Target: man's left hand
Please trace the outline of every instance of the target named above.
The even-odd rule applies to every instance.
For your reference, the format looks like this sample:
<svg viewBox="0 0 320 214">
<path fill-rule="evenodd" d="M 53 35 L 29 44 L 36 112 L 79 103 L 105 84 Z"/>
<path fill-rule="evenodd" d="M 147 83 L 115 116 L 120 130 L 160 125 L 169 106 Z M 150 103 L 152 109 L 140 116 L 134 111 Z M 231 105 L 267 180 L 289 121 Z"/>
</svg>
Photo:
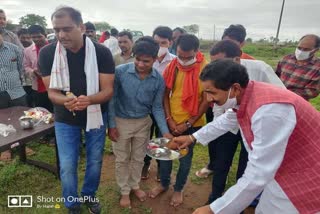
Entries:
<svg viewBox="0 0 320 214">
<path fill-rule="evenodd" d="M 194 214 L 213 214 L 215 213 L 211 210 L 209 205 L 205 206 L 204 206 L 196 209 L 193 213 Z"/>
<path fill-rule="evenodd" d="M 179 136 L 180 135 L 186 131 L 188 129 L 185 123 L 181 123 L 179 124 L 178 124 L 176 128 L 178 132 Z"/>
<path fill-rule="evenodd" d="M 75 110 L 80 111 L 84 110 L 85 109 L 90 105 L 91 105 L 91 102 L 89 97 L 84 95 L 80 95 L 77 99 L 78 103 L 77 101 L 77 105 L 75 109 Z"/>
</svg>

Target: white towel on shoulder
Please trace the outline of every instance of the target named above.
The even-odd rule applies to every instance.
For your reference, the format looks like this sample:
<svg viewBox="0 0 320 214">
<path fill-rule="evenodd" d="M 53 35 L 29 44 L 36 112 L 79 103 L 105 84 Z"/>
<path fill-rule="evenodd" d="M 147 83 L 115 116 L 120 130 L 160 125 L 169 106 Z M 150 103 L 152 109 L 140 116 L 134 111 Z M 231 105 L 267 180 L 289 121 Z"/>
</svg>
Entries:
<svg viewBox="0 0 320 214">
<path fill-rule="evenodd" d="M 56 47 L 52 69 L 51 74 L 50 80 L 50 84 L 49 88 L 61 90 L 66 92 L 70 91 L 70 80 L 68 64 L 67 55 L 66 49 L 58 42 Z M 95 48 L 93 42 L 86 36 L 85 47 L 85 58 L 84 69 L 86 76 L 87 92 L 87 96 L 95 94 L 99 92 L 99 75 Z M 87 118 L 86 131 L 99 128 L 103 125 L 103 121 L 102 116 L 100 104 L 96 104 L 87 106 Z"/>
</svg>

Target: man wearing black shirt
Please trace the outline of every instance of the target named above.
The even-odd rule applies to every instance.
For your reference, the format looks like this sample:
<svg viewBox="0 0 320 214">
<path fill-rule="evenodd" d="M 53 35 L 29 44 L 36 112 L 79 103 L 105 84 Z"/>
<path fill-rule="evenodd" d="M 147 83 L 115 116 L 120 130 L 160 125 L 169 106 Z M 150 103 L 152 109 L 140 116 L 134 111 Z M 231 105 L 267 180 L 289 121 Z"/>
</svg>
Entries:
<svg viewBox="0 0 320 214">
<path fill-rule="evenodd" d="M 78 196 L 77 162 L 78 164 L 81 131 L 84 129 L 86 148 L 87 161 L 84 182 L 81 193 L 85 203 L 88 206 L 90 213 L 100 213 L 101 208 L 98 200 L 94 197 L 99 185 L 100 178 L 106 127 L 106 102 L 111 98 L 113 93 L 114 65 L 112 55 L 108 49 L 98 43 L 93 43 L 97 60 L 99 88 L 98 93 L 87 96 L 87 89 L 88 77 L 93 78 L 86 75 L 84 67 L 87 52 L 86 45 L 88 41 L 83 33 L 85 29 L 80 12 L 70 7 L 61 7 L 56 10 L 51 17 L 52 23 L 58 42 L 50 44 L 41 50 L 39 58 L 39 65 L 48 93 L 50 99 L 54 105 L 55 121 L 55 128 L 59 155 L 60 163 L 60 172 L 62 185 L 63 195 L 65 199 L 65 205 L 69 209 L 69 213 L 80 213 L 80 200 Z M 55 55 L 57 45 L 62 45 L 66 52 L 67 64 L 69 71 L 70 91 L 74 96 L 66 96 L 66 92 L 49 87 L 53 73 L 51 72 Z M 87 119 L 87 106 L 100 104 L 102 114 L 103 124 L 100 128 L 94 129 L 86 130 Z"/>
</svg>

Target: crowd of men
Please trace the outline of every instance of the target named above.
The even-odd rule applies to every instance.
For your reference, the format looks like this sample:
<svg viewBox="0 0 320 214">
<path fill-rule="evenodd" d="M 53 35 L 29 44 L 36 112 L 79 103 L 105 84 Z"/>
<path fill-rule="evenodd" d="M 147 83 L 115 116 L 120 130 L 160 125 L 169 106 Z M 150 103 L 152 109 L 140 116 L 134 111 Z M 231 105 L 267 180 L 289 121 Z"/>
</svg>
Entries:
<svg viewBox="0 0 320 214">
<path fill-rule="evenodd" d="M 231 25 L 225 29 L 222 39 L 213 46 L 210 52 L 210 64 L 199 48 L 199 39 L 178 27 L 173 30 L 166 26 L 160 26 L 154 29 L 152 36 L 145 36 L 134 42 L 131 32 L 114 30 L 104 32 L 98 40 L 94 24 L 90 22 L 83 23 L 81 12 L 71 7 L 64 6 L 56 9 L 51 18 L 57 41 L 51 43 L 47 42 L 45 29 L 38 25 L 19 30 L 17 35 L 6 29 L 7 18 L 4 10 L 0 9 L 0 109 L 16 106 L 43 107 L 55 114 L 55 135 L 49 135 L 49 139 L 56 138 L 59 157 L 62 192 L 64 199 L 86 197 L 84 203 L 91 213 L 100 213 L 102 208 L 96 197 L 100 180 L 103 152 L 107 134 L 110 139 L 115 157 L 115 177 L 121 193 L 120 207 L 131 208 L 130 192 L 142 202 L 149 198 L 155 198 L 169 189 L 171 183 L 172 161 L 157 161 L 157 180 L 159 184 L 147 193 L 140 188 L 139 181 L 149 178 L 151 158 L 145 154 L 147 143 L 153 136 L 173 139 L 172 149 L 188 147 L 188 154 L 180 159 L 170 205 L 177 207 L 183 203 L 183 192 L 192 165 L 193 149 L 196 143 L 209 145 L 209 164 L 195 173 L 199 178 L 206 178 L 213 173 L 212 189 L 205 206 L 196 209 L 193 213 L 240 213 L 250 204 L 256 206 L 256 213 L 316 213 L 320 211 L 320 148 L 319 143 L 320 113 L 306 101 L 320 94 L 320 59 L 315 56 L 320 46 L 320 37 L 309 33 L 301 38 L 294 53 L 284 57 L 279 62 L 275 72 L 268 64 L 242 52 L 247 30 L 241 25 Z M 237 176 L 237 183 L 223 194 L 228 174 L 239 142 L 241 146 Z M 86 156 L 86 170 L 83 185 L 79 196 L 78 189 L 78 159 L 83 140 L 85 144 Z M 80 213 L 81 200 L 64 200 L 69 213 Z M 10 151 L 1 154 L 1 159 L 10 159 Z"/>
</svg>

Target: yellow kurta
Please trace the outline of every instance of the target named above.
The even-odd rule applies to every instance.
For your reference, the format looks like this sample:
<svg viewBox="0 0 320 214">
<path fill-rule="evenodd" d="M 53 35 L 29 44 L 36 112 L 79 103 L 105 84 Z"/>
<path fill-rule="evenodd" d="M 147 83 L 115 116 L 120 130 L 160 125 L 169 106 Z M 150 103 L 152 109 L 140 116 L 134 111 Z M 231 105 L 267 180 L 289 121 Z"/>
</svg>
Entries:
<svg viewBox="0 0 320 214">
<path fill-rule="evenodd" d="M 191 116 L 182 106 L 182 96 L 183 84 L 185 76 L 185 72 L 179 70 L 177 73 L 176 79 L 170 99 L 170 109 L 172 118 L 178 123 L 182 123 L 187 121 Z M 205 125 L 205 115 L 202 115 L 193 125 L 194 127 L 203 126 Z M 200 106 L 201 101 L 203 89 L 200 82 L 200 79 L 197 80 L 199 81 L 198 88 L 199 104 Z M 208 61 L 204 60 L 201 65 L 201 72 L 207 63 L 207 62 Z"/>
</svg>

